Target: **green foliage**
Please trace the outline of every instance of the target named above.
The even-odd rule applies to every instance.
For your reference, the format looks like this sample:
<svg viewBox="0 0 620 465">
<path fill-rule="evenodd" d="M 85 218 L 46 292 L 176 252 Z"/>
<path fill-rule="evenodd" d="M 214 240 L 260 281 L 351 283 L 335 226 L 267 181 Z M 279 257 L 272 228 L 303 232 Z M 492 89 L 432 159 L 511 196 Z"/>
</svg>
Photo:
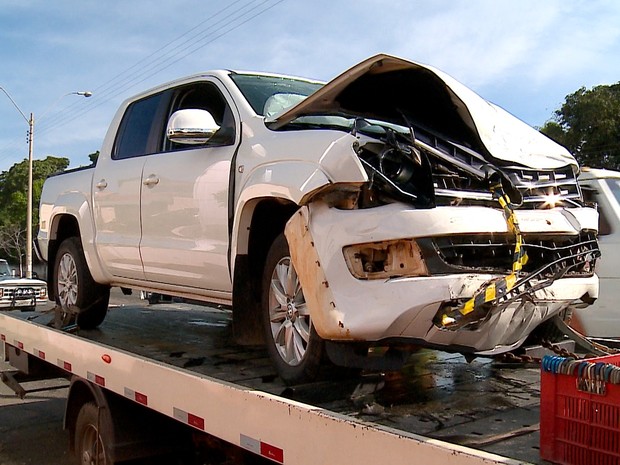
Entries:
<svg viewBox="0 0 620 465">
<path fill-rule="evenodd" d="M 101 152 L 98 151 L 91 153 L 88 155 L 92 165 L 96 165 L 97 160 L 100 153 Z"/>
<path fill-rule="evenodd" d="M 546 123 L 540 131 L 568 148 L 576 157 L 580 164 L 598 168 L 620 169 L 620 82 L 612 85 L 600 85 L 587 90 L 584 86 L 571 94 L 566 96 L 565 101 L 561 108 L 555 111 L 553 120 Z"/>
<path fill-rule="evenodd" d="M 4 257 L 10 260 L 19 261 L 20 255 L 25 254 L 27 217 L 28 159 L 14 165 L 7 171 L 0 173 L 0 248 L 3 252 Z M 39 203 L 44 181 L 48 176 L 65 170 L 69 164 L 69 159 L 60 157 L 48 156 L 45 160 L 33 160 L 33 237 L 35 237 L 38 221 Z"/>
</svg>

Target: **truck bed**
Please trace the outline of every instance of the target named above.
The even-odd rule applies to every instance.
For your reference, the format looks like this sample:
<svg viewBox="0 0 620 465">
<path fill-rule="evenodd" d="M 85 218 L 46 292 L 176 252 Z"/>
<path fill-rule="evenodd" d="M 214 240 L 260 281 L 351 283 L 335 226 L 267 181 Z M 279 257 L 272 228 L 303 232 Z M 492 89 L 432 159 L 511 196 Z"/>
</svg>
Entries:
<svg viewBox="0 0 620 465">
<path fill-rule="evenodd" d="M 324 409 L 370 424 L 382 425 L 397 432 L 412 433 L 485 451 L 528 463 L 546 463 L 539 458 L 538 436 L 540 390 L 540 371 L 537 365 L 501 364 L 488 359 L 477 359 L 469 363 L 460 355 L 424 349 L 415 353 L 401 371 L 384 373 L 372 372 L 353 372 L 338 368 L 328 369 L 320 381 L 304 385 L 286 386 L 279 381 L 263 347 L 241 347 L 232 340 L 230 311 L 176 302 L 148 305 L 145 301 L 113 294 L 108 316 L 99 329 L 90 331 L 78 330 L 78 336 L 170 365 L 245 387 Z M 45 324 L 52 318 L 46 312 L 21 313 L 14 312 L 14 316 Z"/>
</svg>

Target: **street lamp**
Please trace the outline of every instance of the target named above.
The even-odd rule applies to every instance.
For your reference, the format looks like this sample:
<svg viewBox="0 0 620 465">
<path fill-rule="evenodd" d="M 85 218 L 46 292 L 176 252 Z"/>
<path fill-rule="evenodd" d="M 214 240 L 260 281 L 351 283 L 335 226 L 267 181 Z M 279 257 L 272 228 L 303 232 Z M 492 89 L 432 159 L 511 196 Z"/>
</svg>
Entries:
<svg viewBox="0 0 620 465">
<path fill-rule="evenodd" d="M 26 274 L 26 278 L 32 278 L 32 247 L 33 241 L 32 237 L 33 189 L 33 159 L 34 129 L 35 121 L 33 112 L 28 119 L 11 96 L 1 85 L 0 88 L 18 111 L 29 126 L 28 135 L 28 177 L 27 212 L 27 221 Z M 69 95 L 78 95 L 86 97 L 92 96 L 92 92 L 86 91 L 79 91 L 75 92 L 70 92 L 59 97 L 42 115 L 40 119 L 63 98 Z"/>
</svg>

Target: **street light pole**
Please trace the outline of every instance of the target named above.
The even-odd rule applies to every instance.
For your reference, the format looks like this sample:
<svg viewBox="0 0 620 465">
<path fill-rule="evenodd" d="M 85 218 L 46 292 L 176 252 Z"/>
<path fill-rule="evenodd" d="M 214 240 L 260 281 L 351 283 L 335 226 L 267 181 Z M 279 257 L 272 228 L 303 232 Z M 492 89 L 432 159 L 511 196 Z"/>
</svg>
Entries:
<svg viewBox="0 0 620 465">
<path fill-rule="evenodd" d="M 33 242 L 32 235 L 32 224 L 33 202 L 33 156 L 34 134 L 34 117 L 33 113 L 30 113 L 28 139 L 28 183 L 27 214 L 26 263 L 26 277 L 30 279 L 32 276 L 32 246 Z"/>
<path fill-rule="evenodd" d="M 28 134 L 28 182 L 27 205 L 27 219 L 26 274 L 26 278 L 32 278 L 32 247 L 33 243 L 32 232 L 33 200 L 33 162 L 34 140 L 34 129 L 35 123 L 34 114 L 30 112 L 30 116 L 28 119 L 7 91 L 0 85 L 0 89 L 5 94 L 27 123 L 29 127 Z M 68 95 L 78 95 L 86 97 L 92 96 L 92 93 L 88 91 L 79 91 L 65 94 L 60 97 L 42 114 L 41 118 L 54 106 L 63 98 Z"/>
</svg>

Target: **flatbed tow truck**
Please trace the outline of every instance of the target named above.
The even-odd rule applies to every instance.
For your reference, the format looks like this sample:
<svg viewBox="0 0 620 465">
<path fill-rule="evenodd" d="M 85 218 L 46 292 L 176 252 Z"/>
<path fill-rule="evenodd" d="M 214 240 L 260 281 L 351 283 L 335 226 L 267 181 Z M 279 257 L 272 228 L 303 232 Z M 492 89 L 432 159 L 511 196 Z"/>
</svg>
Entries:
<svg viewBox="0 0 620 465">
<path fill-rule="evenodd" d="M 64 425 L 70 432 L 70 443 L 81 463 L 112 463 L 153 453 L 172 452 L 179 459 L 184 453 L 178 448 L 192 435 L 191 446 L 219 443 L 235 458 L 224 463 L 341 464 L 491 464 L 546 463 L 539 456 L 540 365 L 536 364 L 509 364 L 481 358 L 468 363 L 462 355 L 420 349 L 399 372 L 350 373 L 336 368 L 321 380 L 307 385 L 287 386 L 279 381 L 262 347 L 240 347 L 232 341 L 230 312 L 173 301 L 151 307 L 137 299 L 117 305 L 112 298 L 107 320 L 98 330 L 84 331 L 72 327 L 57 329 L 58 317 L 54 311 L 0 312 L 0 335 L 6 358 L 16 370 L 2 372 L 2 379 L 20 396 L 29 395 L 19 382 L 37 377 L 54 377 L 70 379 Z"/>
</svg>

